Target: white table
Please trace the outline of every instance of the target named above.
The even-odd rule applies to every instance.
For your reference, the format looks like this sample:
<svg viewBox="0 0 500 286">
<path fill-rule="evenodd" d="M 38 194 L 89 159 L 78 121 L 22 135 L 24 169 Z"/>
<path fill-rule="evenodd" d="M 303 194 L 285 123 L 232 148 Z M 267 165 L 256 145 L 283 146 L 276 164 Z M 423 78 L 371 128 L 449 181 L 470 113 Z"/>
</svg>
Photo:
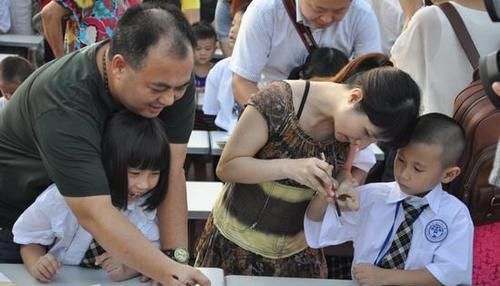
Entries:
<svg viewBox="0 0 500 286">
<path fill-rule="evenodd" d="M 43 37 L 39 35 L 27 35 L 7 34 L 0 34 L 0 46 L 11 47 L 18 47 L 30 49 L 35 48 L 43 42 Z"/>
<path fill-rule="evenodd" d="M 229 137 L 229 133 L 225 131 L 209 131 L 211 154 L 214 156 L 220 156 L 223 148 L 217 143 L 223 142 L 227 142 L 227 141 Z"/>
<path fill-rule="evenodd" d="M 124 282 L 116 283 L 112 282 L 107 276 L 106 272 L 103 270 L 98 270 L 90 269 L 74 266 L 63 266 L 51 284 L 44 284 L 37 281 L 32 277 L 22 264 L 0 264 L 0 272 L 2 273 L 17 286 L 37 286 L 41 285 L 72 286 L 94 286 L 99 285 L 103 286 L 110 285 L 137 286 L 144 286 L 149 284 L 140 283 L 138 278 L 132 279 Z"/>
<path fill-rule="evenodd" d="M 225 285 L 228 286 L 291 286 L 354 286 L 359 285 L 353 281 L 349 280 L 325 279 L 318 279 L 296 278 L 274 277 L 243 276 L 230 275 L 225 277 Z"/>
<path fill-rule="evenodd" d="M 21 55 L 25 57 L 36 67 L 36 50 L 43 42 L 43 37 L 39 35 L 28 35 L 6 34 L 0 34 L 0 51 L 8 53 L 15 53 Z"/>
<path fill-rule="evenodd" d="M 0 53 L 0 62 L 4 59 L 11 56 L 16 56 L 16 54 L 10 54 L 4 53 Z"/>
<path fill-rule="evenodd" d="M 207 219 L 218 196 L 223 187 L 223 183 L 219 182 L 201 182 L 187 181 L 187 192 L 188 214 L 188 219 Z"/>
<path fill-rule="evenodd" d="M 208 131 L 198 130 L 193 130 L 191 134 L 188 142 L 187 151 L 188 154 L 197 155 L 209 155 L 210 153 L 210 148 L 209 135 Z"/>
<path fill-rule="evenodd" d="M 0 273 L 4 275 L 17 286 L 45 286 L 49 285 L 62 286 L 106 286 L 110 285 L 131 286 L 149 286 L 151 283 L 141 283 L 137 277 L 123 282 L 112 282 L 104 270 L 89 269 L 76 266 L 63 266 L 53 281 L 48 284 L 40 283 L 33 278 L 25 268 L 23 264 L 0 264 Z M 211 281 L 213 286 L 224 286 L 224 279 L 221 274 L 221 270 L 214 268 L 199 268 Z M 6 282 L 0 281 L 0 285 Z"/>
<path fill-rule="evenodd" d="M 0 272 L 13 282 L 18 286 L 45 286 L 49 285 L 62 286 L 94 286 L 98 285 L 105 286 L 111 285 L 130 286 L 147 286 L 150 284 L 140 283 L 138 278 L 122 282 L 112 282 L 107 276 L 104 270 L 96 270 L 83 268 L 75 266 L 63 266 L 53 281 L 49 284 L 38 283 L 28 272 L 22 264 L 0 264 Z M 305 286 L 356 286 L 356 282 L 345 280 L 310 279 L 300 278 L 261 277 L 251 276 L 234 276 L 234 275 L 223 277 L 221 269 L 211 268 L 199 268 L 211 281 L 212 286 Z"/>
</svg>

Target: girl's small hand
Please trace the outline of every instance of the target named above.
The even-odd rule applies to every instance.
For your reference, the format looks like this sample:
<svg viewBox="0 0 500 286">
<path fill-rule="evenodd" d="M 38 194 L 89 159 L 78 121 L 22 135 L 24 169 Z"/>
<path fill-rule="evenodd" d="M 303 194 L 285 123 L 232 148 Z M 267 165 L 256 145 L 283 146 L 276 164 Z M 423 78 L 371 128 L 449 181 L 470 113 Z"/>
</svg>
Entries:
<svg viewBox="0 0 500 286">
<path fill-rule="evenodd" d="M 338 185 L 337 181 L 331 176 L 333 167 L 326 162 L 317 158 L 307 158 L 303 159 L 298 159 L 292 160 L 293 164 L 290 164 L 289 168 L 290 178 L 301 184 L 306 186 L 318 192 L 326 197 L 333 197 L 334 195 L 333 191 Z"/>
<path fill-rule="evenodd" d="M 62 267 L 61 262 L 57 261 L 55 257 L 52 254 L 48 253 L 39 258 L 35 264 L 31 266 L 30 271 L 33 276 L 39 281 L 44 283 L 48 283 L 54 278 L 58 271 Z"/>
</svg>

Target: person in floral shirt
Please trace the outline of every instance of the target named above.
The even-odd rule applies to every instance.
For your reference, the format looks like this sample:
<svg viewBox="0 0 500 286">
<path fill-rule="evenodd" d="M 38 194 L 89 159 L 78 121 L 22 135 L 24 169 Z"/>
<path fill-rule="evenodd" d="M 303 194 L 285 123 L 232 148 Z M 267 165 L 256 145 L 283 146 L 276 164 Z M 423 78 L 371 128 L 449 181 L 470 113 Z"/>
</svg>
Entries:
<svg viewBox="0 0 500 286">
<path fill-rule="evenodd" d="M 42 9 L 42 20 L 45 36 L 55 56 L 58 58 L 65 54 L 100 41 L 110 38 L 115 27 L 120 17 L 128 8 L 140 3 L 142 0 L 53 0 Z M 64 19 L 66 22 L 63 36 L 62 32 Z"/>
</svg>

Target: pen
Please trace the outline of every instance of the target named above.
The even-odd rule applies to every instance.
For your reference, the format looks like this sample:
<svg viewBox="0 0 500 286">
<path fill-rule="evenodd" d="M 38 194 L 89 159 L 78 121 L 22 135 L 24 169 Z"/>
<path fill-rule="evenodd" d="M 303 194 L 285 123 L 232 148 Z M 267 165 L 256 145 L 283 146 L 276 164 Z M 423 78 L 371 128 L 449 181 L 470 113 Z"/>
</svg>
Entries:
<svg viewBox="0 0 500 286">
<path fill-rule="evenodd" d="M 337 201 L 337 197 L 336 199 L 335 197 L 334 204 L 338 217 L 341 217 L 341 213 L 340 208 Z M 323 152 L 320 153 L 321 159 L 322 161 L 326 161 L 326 158 Z"/>
</svg>

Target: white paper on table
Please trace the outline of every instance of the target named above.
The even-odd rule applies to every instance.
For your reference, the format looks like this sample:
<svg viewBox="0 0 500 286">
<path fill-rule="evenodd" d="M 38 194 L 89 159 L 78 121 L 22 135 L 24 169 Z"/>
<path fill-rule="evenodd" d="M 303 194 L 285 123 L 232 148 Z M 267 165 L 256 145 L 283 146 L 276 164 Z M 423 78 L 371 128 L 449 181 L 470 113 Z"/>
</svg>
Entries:
<svg viewBox="0 0 500 286">
<path fill-rule="evenodd" d="M 1 272 L 0 273 L 0 282 L 13 282 Z"/>
</svg>

